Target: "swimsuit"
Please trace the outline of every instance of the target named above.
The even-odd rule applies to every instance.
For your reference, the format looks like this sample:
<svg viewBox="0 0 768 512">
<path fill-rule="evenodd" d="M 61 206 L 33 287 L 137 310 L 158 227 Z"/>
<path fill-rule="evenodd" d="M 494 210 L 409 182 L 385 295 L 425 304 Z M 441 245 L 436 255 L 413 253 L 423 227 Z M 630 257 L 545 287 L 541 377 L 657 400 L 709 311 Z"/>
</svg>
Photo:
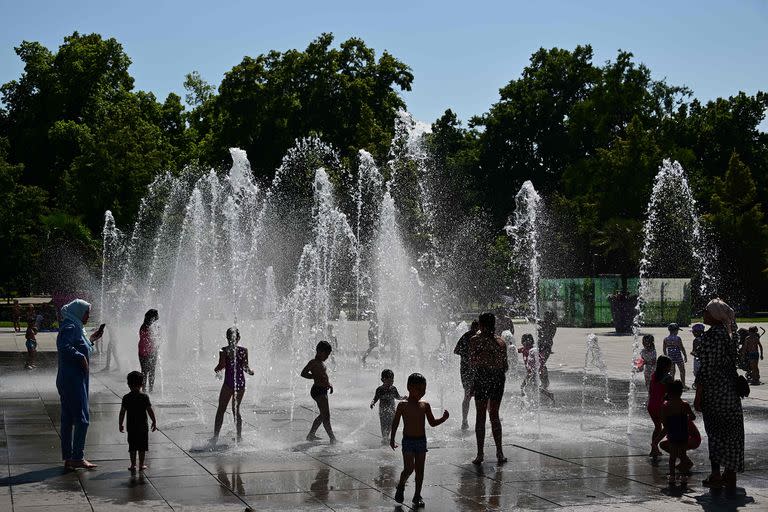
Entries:
<svg viewBox="0 0 768 512">
<path fill-rule="evenodd" d="M 246 358 L 246 348 L 237 346 L 236 349 L 235 361 L 232 360 L 233 351 L 228 347 L 224 347 L 220 350 L 225 354 L 226 364 L 225 369 L 224 384 L 231 389 L 245 390 L 245 379 L 244 370 Z"/>
<path fill-rule="evenodd" d="M 679 444 L 687 444 L 689 439 L 688 430 L 688 418 L 687 414 L 680 414 L 678 415 L 673 415 L 666 418 L 667 438 L 670 443 Z"/>
<path fill-rule="evenodd" d="M 27 350 L 31 351 L 36 350 L 37 346 L 37 341 L 33 339 L 27 339 L 25 344 L 27 349 Z"/>
<path fill-rule="evenodd" d="M 667 354 L 671 361 L 676 364 L 683 362 L 683 358 L 681 350 L 682 345 L 682 341 L 680 337 L 671 335 L 665 339 L 667 351 Z"/>
<path fill-rule="evenodd" d="M 476 371 L 474 381 L 474 396 L 476 401 L 492 400 L 493 401 L 501 401 L 503 396 L 506 380 L 505 372 L 501 369 L 493 369 L 481 368 Z"/>
<path fill-rule="evenodd" d="M 425 436 L 419 437 L 410 437 L 404 435 L 401 442 L 402 451 L 405 452 L 420 453 L 424 453 L 428 452 L 427 445 L 427 440 Z"/>
<path fill-rule="evenodd" d="M 310 392 L 310 396 L 315 400 L 320 396 L 327 396 L 328 392 L 328 388 L 326 386 L 314 385 L 311 388 Z"/>
</svg>

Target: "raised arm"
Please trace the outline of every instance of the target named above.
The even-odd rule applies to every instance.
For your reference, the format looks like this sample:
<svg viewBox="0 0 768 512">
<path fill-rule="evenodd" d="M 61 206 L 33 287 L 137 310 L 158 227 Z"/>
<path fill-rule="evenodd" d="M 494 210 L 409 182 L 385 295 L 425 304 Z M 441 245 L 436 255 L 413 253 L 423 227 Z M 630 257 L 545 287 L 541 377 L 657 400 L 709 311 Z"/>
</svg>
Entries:
<svg viewBox="0 0 768 512">
<path fill-rule="evenodd" d="M 442 417 L 438 419 L 434 418 L 432 413 L 431 406 L 427 403 L 424 404 L 426 411 L 426 417 L 428 422 L 431 427 L 435 427 L 441 424 L 447 420 L 449 416 L 448 410 L 444 410 Z"/>
<path fill-rule="evenodd" d="M 395 439 L 396 434 L 399 427 L 400 418 L 401 418 L 404 405 L 402 401 L 397 407 L 392 422 L 390 437 L 390 447 L 394 450 L 397 446 Z"/>
</svg>

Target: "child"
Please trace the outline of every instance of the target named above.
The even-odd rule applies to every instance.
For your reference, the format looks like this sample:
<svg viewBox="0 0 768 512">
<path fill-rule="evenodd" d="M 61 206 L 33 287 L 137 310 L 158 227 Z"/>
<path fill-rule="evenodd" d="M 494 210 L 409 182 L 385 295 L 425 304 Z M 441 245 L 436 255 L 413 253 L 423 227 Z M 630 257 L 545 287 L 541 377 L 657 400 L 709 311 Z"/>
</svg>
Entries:
<svg viewBox="0 0 768 512">
<path fill-rule="evenodd" d="M 321 439 L 315 434 L 321 423 L 328 435 L 331 444 L 335 444 L 337 440 L 332 430 L 330 419 L 330 414 L 327 393 L 333 393 L 333 387 L 330 383 L 324 363 L 328 358 L 332 352 L 332 348 L 329 342 L 323 340 L 318 343 L 316 347 L 316 354 L 314 358 L 310 360 L 301 372 L 301 377 L 308 379 L 312 379 L 314 382 L 310 392 L 311 397 L 318 403 L 319 414 L 315 419 L 307 436 L 307 441 L 315 441 Z"/>
<path fill-rule="evenodd" d="M 226 330 L 227 346 L 220 349 L 218 362 L 213 371 L 218 375 L 224 369 L 224 377 L 219 396 L 219 401 L 214 424 L 214 435 L 210 442 L 212 446 L 216 445 L 223 422 L 224 415 L 231 398 L 232 402 L 232 408 L 236 429 L 237 443 L 242 441 L 242 418 L 240 412 L 240 408 L 246 387 L 245 374 L 253 376 L 254 372 L 249 366 L 248 353 L 247 349 L 239 345 L 241 337 L 237 327 L 231 327 Z"/>
<path fill-rule="evenodd" d="M 702 336 L 705 330 L 705 325 L 702 323 L 697 323 L 692 326 L 691 330 L 694 337 L 692 344 L 691 354 L 693 357 L 693 366 L 694 380 L 697 375 L 701 365 L 700 360 L 698 356 L 698 352 L 702 341 Z M 693 386 L 695 390 L 696 385 L 694 381 Z"/>
<path fill-rule="evenodd" d="M 148 449 L 148 438 L 147 413 L 152 420 L 151 429 L 154 433 L 157 429 L 155 415 L 148 396 L 141 392 L 144 381 L 144 375 L 137 371 L 131 371 L 127 377 L 127 384 L 131 391 L 123 397 L 121 409 L 119 415 L 119 432 L 124 432 L 124 420 L 127 414 L 128 419 L 127 423 L 128 441 L 131 464 L 129 471 L 133 473 L 136 469 L 136 456 L 137 450 L 139 455 L 139 471 L 143 472 L 148 467 L 144 465 L 145 454 Z"/>
<path fill-rule="evenodd" d="M 642 337 L 643 348 L 640 353 L 641 362 L 644 374 L 646 389 L 650 392 L 650 384 L 652 376 L 656 368 L 656 364 L 657 354 L 655 348 L 655 340 L 653 335 L 647 334 Z"/>
<path fill-rule="evenodd" d="M 406 397 L 401 397 L 397 389 L 393 384 L 394 378 L 393 370 L 386 369 L 381 372 L 381 380 L 383 384 L 376 389 L 374 397 L 370 405 L 371 410 L 377 401 L 379 401 L 379 408 L 380 424 L 382 436 L 382 444 L 386 444 L 389 437 L 393 419 L 395 412 L 395 400 L 400 400 Z"/>
<path fill-rule="evenodd" d="M 554 403 L 554 395 L 546 388 L 546 384 L 542 378 L 542 362 L 538 351 L 534 346 L 534 338 L 532 334 L 527 333 L 522 335 L 521 340 L 522 345 L 517 351 L 522 354 L 524 363 L 526 368 L 526 375 L 521 384 L 521 396 L 525 396 L 525 388 L 533 379 L 534 383 L 538 373 L 539 381 L 539 389 L 540 393 L 546 396 Z"/>
<path fill-rule="evenodd" d="M 407 401 L 398 403 L 392 425 L 390 437 L 390 445 L 393 450 L 397 447 L 395 437 L 401 416 L 404 424 L 403 430 L 402 447 L 404 466 L 395 494 L 395 501 L 403 504 L 405 483 L 414 470 L 416 474 L 414 495 L 412 502 L 415 508 L 425 507 L 421 494 L 427 446 L 424 421 L 427 420 L 432 427 L 436 427 L 448 419 L 449 413 L 445 410 L 441 418 L 435 420 L 429 403 L 420 400 L 426 393 L 426 380 L 424 376 L 418 373 L 413 373 L 408 377 L 407 388 L 409 393 Z"/>
<path fill-rule="evenodd" d="M 673 365 L 671 369 L 671 375 L 674 380 L 675 374 L 675 366 L 680 370 L 680 379 L 683 384 L 684 390 L 690 389 L 685 384 L 685 368 L 684 364 L 687 363 L 687 355 L 681 339 L 678 335 L 679 327 L 677 323 L 671 323 L 668 327 L 670 335 L 665 338 L 663 342 L 663 353 L 672 360 Z"/>
<path fill-rule="evenodd" d="M 28 321 L 25 336 L 26 341 L 25 343 L 27 350 L 27 360 L 25 364 L 25 368 L 28 369 L 36 368 L 35 361 L 37 345 L 36 334 L 38 331 L 34 326 L 34 321 Z"/>
<path fill-rule="evenodd" d="M 12 311 L 12 318 L 13 322 L 14 332 L 20 332 L 21 330 L 20 321 L 22 313 L 21 312 L 21 308 L 18 300 L 14 300 Z"/>
<path fill-rule="evenodd" d="M 655 460 L 661 453 L 657 445 L 663 437 L 663 428 L 661 415 L 668 384 L 672 382 L 672 376 L 669 374 L 672 369 L 672 362 L 669 357 L 662 355 L 658 357 L 656 364 L 656 369 L 651 379 L 649 390 L 649 397 L 647 405 L 647 411 L 653 422 L 654 428 L 652 435 L 650 457 Z"/>
<path fill-rule="evenodd" d="M 681 486 L 685 487 L 687 480 L 687 472 L 693 464 L 686 452 L 688 448 L 689 438 L 688 425 L 690 420 L 694 420 L 695 416 L 689 404 L 681 399 L 683 385 L 680 380 L 676 380 L 668 385 L 668 399 L 662 407 L 662 419 L 668 442 L 669 454 L 669 485 L 675 485 L 676 481 L 675 471 L 676 471 L 675 463 L 679 458 L 681 471 L 680 480 Z"/>
<path fill-rule="evenodd" d="M 751 326 L 749 330 L 744 342 L 743 348 L 749 367 L 748 365 L 747 377 L 752 385 L 760 385 L 760 375 L 758 365 L 758 360 L 763 360 L 763 348 L 760 342 L 760 335 L 756 326 Z"/>
</svg>

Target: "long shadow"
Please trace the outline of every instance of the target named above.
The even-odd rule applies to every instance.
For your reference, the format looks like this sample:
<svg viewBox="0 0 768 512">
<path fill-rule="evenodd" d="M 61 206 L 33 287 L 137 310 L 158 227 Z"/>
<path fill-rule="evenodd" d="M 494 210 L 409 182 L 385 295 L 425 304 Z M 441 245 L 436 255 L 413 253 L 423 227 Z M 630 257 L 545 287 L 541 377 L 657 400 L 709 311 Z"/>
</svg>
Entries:
<svg viewBox="0 0 768 512">
<path fill-rule="evenodd" d="M 51 466 L 53 467 L 31 471 L 10 477 L 0 478 L 0 487 L 7 487 L 13 485 L 18 485 L 43 482 L 52 478 L 72 473 L 72 471 L 66 469 L 62 466 Z"/>
<path fill-rule="evenodd" d="M 747 496 L 745 488 L 737 487 L 735 491 L 711 490 L 700 495 L 693 497 L 705 512 L 735 512 L 747 505 L 755 503 L 755 499 L 751 496 Z"/>
</svg>

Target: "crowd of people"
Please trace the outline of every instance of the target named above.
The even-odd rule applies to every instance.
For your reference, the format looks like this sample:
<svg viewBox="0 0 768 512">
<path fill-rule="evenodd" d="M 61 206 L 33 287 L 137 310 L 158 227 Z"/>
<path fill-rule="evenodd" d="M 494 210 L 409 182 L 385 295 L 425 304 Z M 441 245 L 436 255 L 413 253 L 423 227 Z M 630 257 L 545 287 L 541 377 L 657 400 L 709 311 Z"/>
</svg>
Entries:
<svg viewBox="0 0 768 512">
<path fill-rule="evenodd" d="M 735 488 L 737 473 L 744 470 L 744 429 L 741 399 L 746 395 L 736 369 L 756 351 L 763 357 L 758 330 L 737 331 L 732 308 L 718 299 L 710 301 L 704 312 L 704 323 L 692 326 L 695 390 L 693 408 L 681 397 L 686 389 L 684 365 L 688 358 L 677 324 L 671 324 L 663 345 L 663 354 L 657 356 L 653 336 L 645 335 L 640 356 L 648 390 L 647 410 L 654 426 L 650 455 L 655 461 L 663 451 L 669 452 L 669 484 L 685 484 L 693 463 L 686 452 L 699 446 L 702 438 L 694 422 L 697 410 L 701 414 L 708 439 L 711 473 L 704 481 L 705 486 Z M 526 373 L 520 389 L 524 395 L 533 385 L 543 395 L 553 400 L 546 363 L 552 352 L 557 326 L 553 313 L 547 312 L 538 324 L 538 343 L 531 334 L 522 335 L 520 348 L 514 345 L 514 325 L 490 313 L 481 314 L 459 339 L 453 352 L 460 357 L 460 378 L 464 389 L 461 430 L 467 430 L 470 401 L 475 401 L 475 433 L 477 449 L 473 464 L 483 463 L 486 425 L 489 421 L 499 466 L 507 461 L 502 444 L 502 426 L 499 410 L 505 390 L 511 355 L 522 354 Z M 90 317 L 90 304 L 78 298 L 61 308 L 61 320 L 57 339 L 58 361 L 57 388 L 60 395 L 62 454 L 66 468 L 96 468 L 83 455 L 89 420 L 88 394 L 90 357 L 105 331 L 104 323 L 89 336 L 84 327 Z M 405 484 L 412 473 L 416 475 L 413 505 L 424 506 L 421 493 L 427 450 L 425 421 L 435 428 L 450 416 L 446 410 L 440 418 L 434 418 L 430 405 L 422 400 L 426 392 L 427 379 L 417 372 L 407 378 L 407 394 L 402 396 L 394 385 L 394 372 L 387 368 L 381 372 L 381 385 L 376 389 L 370 408 L 378 403 L 382 443 L 397 449 L 396 434 L 403 421 L 402 451 L 404 468 L 397 486 L 396 499 L 402 504 Z M 141 371 L 131 371 L 126 378 L 130 392 L 123 397 L 118 424 L 122 433 L 126 417 L 131 470 L 144 470 L 149 431 L 157 429 L 157 421 L 150 401 L 160 342 L 155 327 L 159 317 L 157 309 L 148 310 L 138 332 L 138 355 Z M 215 446 L 230 402 L 239 441 L 243 433 L 240 407 L 246 388 L 246 376 L 255 374 L 249 365 L 247 348 L 240 346 L 240 332 L 234 326 L 226 331 L 227 345 L 220 349 L 214 373 L 223 378 L 211 442 Z M 322 424 L 331 444 L 337 442 L 332 427 L 328 395 L 334 393 L 325 364 L 336 347 L 324 339 L 317 344 L 314 356 L 300 372 L 301 377 L 314 381 L 309 393 L 319 409 L 306 438 L 312 443 L 321 439 L 316 433 Z M 750 364 L 750 378 L 755 379 L 756 369 Z"/>
</svg>

